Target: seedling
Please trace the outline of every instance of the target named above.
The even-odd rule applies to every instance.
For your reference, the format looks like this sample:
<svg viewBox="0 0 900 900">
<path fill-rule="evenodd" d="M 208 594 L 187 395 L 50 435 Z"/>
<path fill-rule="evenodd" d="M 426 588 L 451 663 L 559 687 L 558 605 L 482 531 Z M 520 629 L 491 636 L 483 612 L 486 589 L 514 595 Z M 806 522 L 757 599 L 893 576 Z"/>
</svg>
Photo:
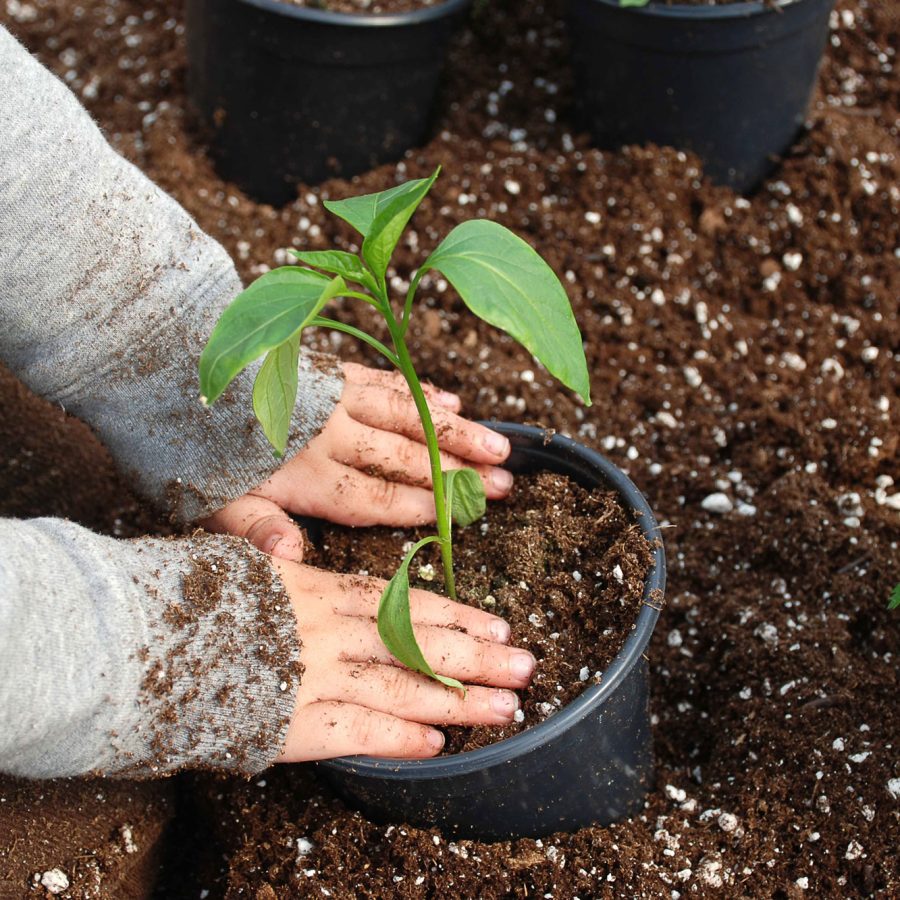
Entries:
<svg viewBox="0 0 900 900">
<path fill-rule="evenodd" d="M 253 385 L 253 410 L 278 457 L 285 451 L 298 386 L 297 367 L 302 330 L 312 326 L 335 329 L 363 341 L 399 369 L 408 384 L 422 424 L 430 462 L 438 534 L 424 538 L 409 551 L 381 597 L 377 628 L 386 647 L 404 665 L 453 687 L 463 688 L 457 680 L 435 674 L 415 640 L 409 609 L 409 566 L 416 552 L 428 543 L 440 543 L 445 589 L 456 600 L 452 553 L 452 524 L 466 526 L 482 516 L 486 507 L 481 478 L 470 468 L 442 471 L 435 427 L 406 343 L 417 289 L 425 273 L 436 270 L 451 283 L 471 312 L 512 336 L 562 382 L 590 404 L 588 373 L 581 337 L 565 291 L 553 271 L 528 244 L 500 224 L 484 219 L 467 221 L 455 227 L 417 270 L 401 307 L 395 308 L 387 289 L 386 271 L 404 229 L 439 174 L 439 169 L 429 178 L 410 181 L 379 193 L 323 203 L 363 236 L 361 256 L 343 251 L 291 252 L 304 266 L 284 266 L 263 275 L 238 296 L 221 315 L 200 358 L 201 400 L 212 405 L 240 371 L 265 354 Z M 392 349 L 356 327 L 322 315 L 325 305 L 340 296 L 371 304 L 383 317 L 391 337 Z"/>
<path fill-rule="evenodd" d="M 892 610 L 900 607 L 900 582 L 893 589 L 890 596 L 888 609 Z"/>
</svg>

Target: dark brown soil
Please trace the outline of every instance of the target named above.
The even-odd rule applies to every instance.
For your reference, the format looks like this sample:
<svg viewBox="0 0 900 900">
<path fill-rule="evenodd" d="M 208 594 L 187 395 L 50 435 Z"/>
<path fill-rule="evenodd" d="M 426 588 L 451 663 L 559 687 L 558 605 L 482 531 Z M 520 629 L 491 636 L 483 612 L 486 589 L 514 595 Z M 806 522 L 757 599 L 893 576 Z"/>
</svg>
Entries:
<svg viewBox="0 0 900 900">
<path fill-rule="evenodd" d="M 439 5 L 443 0 L 284 0 L 285 3 L 316 9 L 355 14 L 387 14 L 407 12 Z"/>
<path fill-rule="evenodd" d="M 96 780 L 67 780 L 36 782 L 2 779 L 0 783 L 0 899 L 13 900 L 22 897 L 60 896 L 74 900 L 147 900 L 158 874 L 163 834 L 174 813 L 172 782 L 138 783 Z"/>
<path fill-rule="evenodd" d="M 504 727 L 448 728 L 445 753 L 455 753 L 488 745 L 546 719 L 579 695 L 587 685 L 599 682 L 601 674 L 621 648 L 640 610 L 645 579 L 652 563 L 652 548 L 628 513 L 619 504 L 614 492 L 583 490 L 566 477 L 546 472 L 518 477 L 509 500 L 491 505 L 484 521 L 464 529 L 455 529 L 454 558 L 459 599 L 502 616 L 511 624 L 511 643 L 529 649 L 539 662 L 531 686 L 522 693 L 522 719 Z M 359 530 L 327 526 L 309 563 L 335 571 L 391 578 L 408 545 L 434 530 L 404 531 L 382 528 Z M 413 588 L 442 589 L 440 553 L 431 544 L 417 554 L 409 571 Z"/>
<path fill-rule="evenodd" d="M 349 246 L 354 237 L 325 213 L 319 198 L 379 189 L 444 165 L 444 173 L 395 260 L 400 283 L 454 223 L 484 213 L 530 239 L 564 278 L 587 341 L 595 406 L 585 410 L 511 341 L 474 319 L 439 280 L 424 285 L 413 353 L 423 375 L 462 393 L 470 415 L 540 422 L 604 450 L 645 490 L 663 523 L 670 568 L 669 602 L 649 650 L 659 779 L 642 815 L 613 827 L 545 840 L 492 845 L 449 844 L 423 831 L 372 826 L 311 785 L 304 767 L 280 768 L 255 781 L 218 783 L 219 811 L 182 826 L 179 840 L 191 866 L 170 866 L 165 898 L 209 896 L 274 897 L 400 897 L 566 898 L 716 896 L 767 898 L 898 896 L 895 834 L 898 805 L 897 615 L 886 612 L 887 596 L 898 578 L 898 410 L 900 247 L 896 3 L 840 0 L 807 129 L 760 192 L 747 199 L 705 182 L 693 157 L 654 147 L 595 153 L 573 129 L 571 83 L 560 1 L 484 3 L 454 51 L 436 136 L 401 167 L 386 166 L 351 183 L 330 182 L 279 211 L 252 203 L 217 177 L 196 145 L 185 108 L 181 4 L 175 0 L 82 0 L 0 5 L 0 17 L 81 95 L 119 149 L 174 195 L 231 251 L 246 278 L 285 259 L 285 247 Z M 59 436 L 48 442 L 18 392 L 3 382 L 4 424 L 30 452 L 15 514 L 58 512 L 66 490 L 81 498 L 92 524 L 112 530 L 97 511 L 121 504 L 122 487 L 109 472 L 88 497 L 64 454 L 82 452 L 83 432 L 53 418 Z M 372 364 L 366 349 L 321 335 L 318 346 Z M 209 845 L 209 831 L 225 821 L 232 844 L 224 860 Z M 378 333 L 368 310 L 347 303 L 338 314 Z M 708 510 L 718 492 L 736 508 L 727 514 Z M 182 799 L 200 796 L 194 782 L 181 781 Z M 315 845 L 298 861 L 298 838 Z M 126 509 L 122 527 L 141 527 Z"/>
</svg>

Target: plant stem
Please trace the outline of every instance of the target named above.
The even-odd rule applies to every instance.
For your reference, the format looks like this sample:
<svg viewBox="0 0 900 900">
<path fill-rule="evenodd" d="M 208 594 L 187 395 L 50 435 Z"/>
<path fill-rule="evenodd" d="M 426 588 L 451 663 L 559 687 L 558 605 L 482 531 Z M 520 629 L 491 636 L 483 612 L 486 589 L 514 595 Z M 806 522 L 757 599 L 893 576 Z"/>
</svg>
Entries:
<svg viewBox="0 0 900 900">
<path fill-rule="evenodd" d="M 345 333 L 362 341 L 387 358 L 395 367 L 400 368 L 400 364 L 396 355 L 375 338 L 348 324 L 322 316 L 317 316 L 312 320 L 311 325 L 328 328 Z M 379 304 L 378 309 L 383 312 Z"/>
<path fill-rule="evenodd" d="M 438 533 L 440 542 L 445 585 L 451 599 L 457 599 L 453 569 L 451 530 L 451 524 L 448 512 L 442 474 L 439 445 L 434 425 L 424 392 L 417 375 L 404 339 L 402 328 L 396 321 L 385 299 L 385 317 L 393 340 L 398 362 L 398 368 L 405 377 L 422 423 L 430 463 Z"/>
</svg>

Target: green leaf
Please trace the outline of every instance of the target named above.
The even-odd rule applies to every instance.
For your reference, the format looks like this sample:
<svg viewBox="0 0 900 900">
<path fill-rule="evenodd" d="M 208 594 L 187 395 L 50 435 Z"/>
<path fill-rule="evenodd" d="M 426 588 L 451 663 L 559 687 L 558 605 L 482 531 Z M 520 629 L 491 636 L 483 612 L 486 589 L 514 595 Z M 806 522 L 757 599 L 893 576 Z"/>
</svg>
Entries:
<svg viewBox="0 0 900 900">
<path fill-rule="evenodd" d="M 408 573 L 410 562 L 417 551 L 424 545 L 441 540 L 435 536 L 429 536 L 418 542 L 407 554 L 397 572 L 388 583 L 382 595 L 379 606 L 377 624 L 379 634 L 387 649 L 406 667 L 439 681 L 449 687 L 465 690 L 464 686 L 455 679 L 436 674 L 426 660 L 416 640 L 410 614 L 410 587 Z"/>
<path fill-rule="evenodd" d="M 486 510 L 486 496 L 481 478 L 473 469 L 464 468 L 442 471 L 449 516 L 457 525 L 464 526 L 471 524 L 482 517 Z"/>
<path fill-rule="evenodd" d="M 900 607 L 900 583 L 898 583 L 893 590 L 890 597 L 888 609 L 892 610 Z"/>
<path fill-rule="evenodd" d="M 306 326 L 331 298 L 347 288 L 341 278 L 330 280 L 326 276 L 308 269 L 293 267 L 282 267 L 265 274 L 237 296 L 221 315 L 200 358 L 200 385 L 203 402 L 212 405 L 239 372 L 260 356 L 283 343 Z"/>
<path fill-rule="evenodd" d="M 357 255 L 343 251 L 318 251 L 302 252 L 291 250 L 291 254 L 300 261 L 329 273 L 342 276 L 345 280 L 363 284 L 371 283 L 371 275 L 366 269 Z"/>
<path fill-rule="evenodd" d="M 409 193 L 415 193 L 423 183 L 434 180 L 436 173 L 431 179 L 413 180 L 381 192 L 334 201 L 322 201 L 325 208 L 345 221 L 360 233 L 363 237 L 367 237 L 372 225 L 380 213 L 395 199 Z"/>
<path fill-rule="evenodd" d="M 256 377 L 253 392 L 253 405 L 254 411 L 268 439 L 274 448 L 276 456 L 282 457 L 286 446 L 291 418 L 297 395 L 300 336 L 299 332 L 269 352 Z"/>
<path fill-rule="evenodd" d="M 642 7 L 646 6 L 649 2 L 649 0 L 619 0 L 619 6 L 623 8 L 636 7 Z"/>
<path fill-rule="evenodd" d="M 406 183 L 409 190 L 398 194 L 380 208 L 365 237 L 362 248 L 363 258 L 371 271 L 379 281 L 383 279 L 394 250 L 406 226 L 416 209 L 430 189 L 440 172 L 438 167 L 430 178 Z"/>
<path fill-rule="evenodd" d="M 488 220 L 470 220 L 456 226 L 426 261 L 421 272 L 431 268 L 440 271 L 453 285 L 471 311 L 487 322 L 507 332 L 527 349 L 561 382 L 581 395 L 585 403 L 590 405 L 590 385 L 581 336 L 565 291 L 554 272 L 528 244 L 503 226 Z"/>
</svg>

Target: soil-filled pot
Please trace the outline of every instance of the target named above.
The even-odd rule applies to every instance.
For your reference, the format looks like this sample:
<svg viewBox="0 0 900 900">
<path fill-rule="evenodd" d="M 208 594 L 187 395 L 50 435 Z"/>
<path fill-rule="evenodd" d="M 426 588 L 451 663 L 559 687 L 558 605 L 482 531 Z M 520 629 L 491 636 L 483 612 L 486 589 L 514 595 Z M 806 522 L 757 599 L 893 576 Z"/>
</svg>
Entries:
<svg viewBox="0 0 900 900">
<path fill-rule="evenodd" d="M 620 8 L 618 0 L 569 0 L 569 19 L 577 88 L 576 98 L 581 124 L 602 149 L 651 142 L 697 152 L 713 180 L 743 192 L 757 186 L 792 142 L 803 123 L 825 43 L 833 0 L 779 0 L 774 6 L 758 1 L 717 5 L 668 5 L 655 1 L 642 8 Z"/>
<path fill-rule="evenodd" d="M 560 830 L 569 831 L 594 823 L 607 824 L 638 812 L 652 780 L 653 763 L 648 704 L 648 667 L 645 652 L 658 617 L 665 584 L 665 561 L 656 521 L 644 497 L 626 475 L 603 456 L 559 435 L 550 437 L 541 429 L 516 424 L 486 423 L 510 439 L 513 450 L 507 465 L 514 473 L 543 469 L 567 475 L 586 487 L 612 488 L 655 548 L 653 563 L 645 581 L 642 606 L 627 640 L 600 680 L 552 717 L 512 737 L 481 749 L 425 760 L 402 761 L 362 757 L 345 758 L 319 764 L 331 783 L 348 802 L 378 822 L 405 822 L 422 827 L 437 827 L 449 835 L 486 840 L 543 836 Z"/>
<path fill-rule="evenodd" d="M 293 199 L 297 183 L 314 184 L 332 176 L 348 177 L 394 159 L 424 140 L 449 40 L 472 0 L 445 0 L 437 5 L 399 14 L 349 14 L 309 8 L 275 0 L 187 0 L 187 32 L 190 98 L 211 132 L 211 147 L 220 173 L 256 199 L 278 205 Z"/>
</svg>

